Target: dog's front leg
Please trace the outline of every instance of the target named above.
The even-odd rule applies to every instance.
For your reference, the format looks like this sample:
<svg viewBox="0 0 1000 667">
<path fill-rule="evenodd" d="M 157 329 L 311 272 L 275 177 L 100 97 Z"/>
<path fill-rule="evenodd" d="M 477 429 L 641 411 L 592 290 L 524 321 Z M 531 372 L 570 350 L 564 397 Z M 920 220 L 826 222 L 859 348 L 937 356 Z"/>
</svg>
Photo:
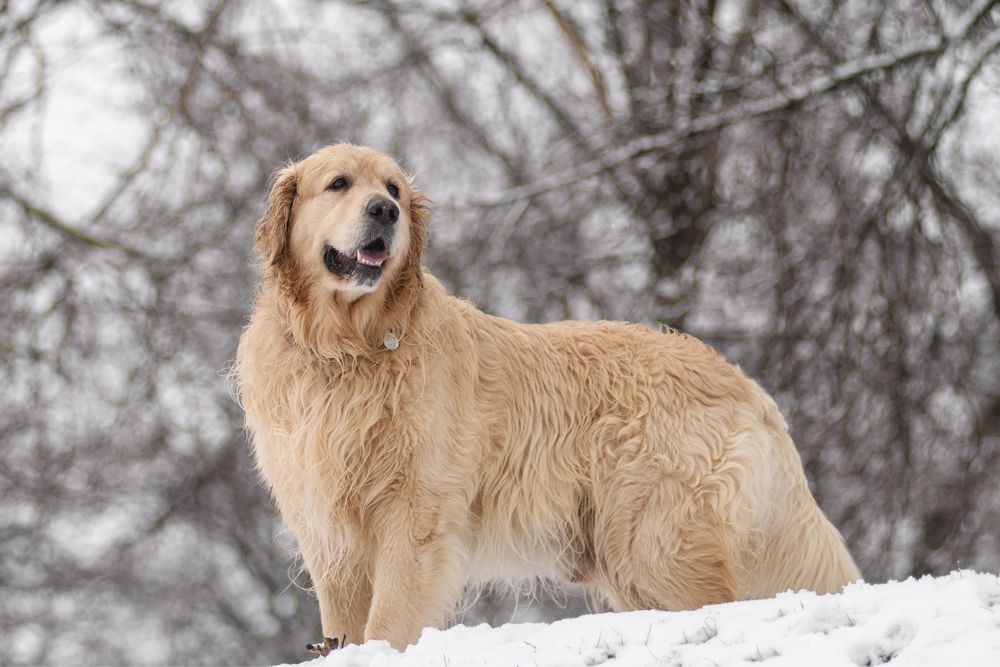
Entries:
<svg viewBox="0 0 1000 667">
<path fill-rule="evenodd" d="M 346 636 L 346 643 L 362 643 L 364 639 L 364 628 L 368 616 L 372 594 L 369 573 L 363 562 L 353 557 L 345 556 L 331 568 L 329 577 L 316 586 L 320 609 L 324 636 L 337 638 Z"/>
<path fill-rule="evenodd" d="M 438 525 L 428 526 L 426 517 L 421 518 L 419 509 L 407 506 L 398 508 L 382 535 L 373 569 L 371 610 L 365 630 L 365 639 L 387 640 L 398 651 L 417 641 L 423 627 L 440 627 L 448 620 L 461 596 L 464 583 L 463 570 L 466 559 L 466 550 L 458 530 L 441 530 Z"/>
<path fill-rule="evenodd" d="M 364 631 L 371 603 L 371 568 L 363 552 L 348 550 L 341 551 L 335 559 L 327 560 L 322 552 L 306 550 L 303 554 L 311 577 L 320 609 L 323 637 L 336 640 L 338 648 L 344 644 L 358 644 L 364 642 Z M 328 641 L 312 645 L 310 650 L 324 654 L 330 649 Z"/>
</svg>

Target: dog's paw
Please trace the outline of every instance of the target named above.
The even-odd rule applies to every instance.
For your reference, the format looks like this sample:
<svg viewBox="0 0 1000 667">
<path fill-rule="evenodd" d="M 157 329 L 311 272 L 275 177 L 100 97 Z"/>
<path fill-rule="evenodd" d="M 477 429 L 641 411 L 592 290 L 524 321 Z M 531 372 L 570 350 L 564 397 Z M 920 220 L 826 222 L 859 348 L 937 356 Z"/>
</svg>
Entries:
<svg viewBox="0 0 1000 667">
<path fill-rule="evenodd" d="M 332 651 L 342 647 L 346 645 L 346 634 L 339 638 L 324 637 L 323 643 L 312 643 L 306 644 L 306 649 L 321 656 L 326 656 Z"/>
</svg>

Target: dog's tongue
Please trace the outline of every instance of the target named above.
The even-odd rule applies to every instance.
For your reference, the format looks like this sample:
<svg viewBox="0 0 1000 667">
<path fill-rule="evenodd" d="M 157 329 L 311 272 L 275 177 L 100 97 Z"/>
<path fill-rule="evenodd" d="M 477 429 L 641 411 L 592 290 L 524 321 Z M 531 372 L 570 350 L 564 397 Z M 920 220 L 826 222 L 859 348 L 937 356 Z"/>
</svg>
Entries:
<svg viewBox="0 0 1000 667">
<path fill-rule="evenodd" d="M 389 257 L 389 253 L 387 249 L 375 250 L 358 249 L 356 259 L 360 261 L 363 260 L 372 263 L 382 263 Z"/>
</svg>

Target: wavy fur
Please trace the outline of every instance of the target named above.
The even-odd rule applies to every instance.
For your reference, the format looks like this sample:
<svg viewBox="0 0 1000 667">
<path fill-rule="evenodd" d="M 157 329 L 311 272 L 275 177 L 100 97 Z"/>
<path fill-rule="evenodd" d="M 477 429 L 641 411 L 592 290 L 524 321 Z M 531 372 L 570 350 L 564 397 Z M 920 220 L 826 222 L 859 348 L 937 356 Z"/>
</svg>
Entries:
<svg viewBox="0 0 1000 667">
<path fill-rule="evenodd" d="M 540 576 L 576 582 L 607 598 L 616 609 L 686 609 L 738 599 L 769 596 L 788 588 L 832 592 L 860 576 L 837 531 L 825 518 L 808 490 L 798 455 L 775 403 L 760 387 L 704 344 L 689 336 L 616 322 L 521 324 L 488 315 L 453 297 L 419 264 L 428 232 L 425 200 L 390 158 L 371 150 L 342 144 L 329 147 L 280 172 L 256 237 L 263 279 L 251 321 L 240 341 L 235 370 L 257 463 L 298 543 L 319 599 L 324 634 L 354 642 L 383 638 L 400 648 L 416 640 L 422 627 L 445 624 L 468 582 Z M 332 280 L 307 238 L 338 233 L 356 217 L 325 190 L 325 178 L 351 169 L 360 189 L 395 174 L 400 181 L 402 252 L 394 252 L 376 289 L 358 296 Z M 390 329 L 400 337 L 398 350 L 386 350 L 381 341 Z"/>
</svg>

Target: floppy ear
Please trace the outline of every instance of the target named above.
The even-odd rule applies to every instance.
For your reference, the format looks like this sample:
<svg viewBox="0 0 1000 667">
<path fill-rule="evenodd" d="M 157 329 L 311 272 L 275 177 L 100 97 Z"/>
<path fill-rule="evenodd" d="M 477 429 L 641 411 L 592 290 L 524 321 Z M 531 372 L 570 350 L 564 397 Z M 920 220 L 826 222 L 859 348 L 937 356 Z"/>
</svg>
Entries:
<svg viewBox="0 0 1000 667">
<path fill-rule="evenodd" d="M 292 207 L 297 190 L 297 171 L 293 164 L 279 171 L 271 189 L 266 209 L 256 228 L 255 239 L 255 247 L 266 269 L 281 263 L 288 251 L 288 234 Z"/>
<path fill-rule="evenodd" d="M 411 303 L 416 293 L 423 284 L 421 258 L 427 243 L 429 232 L 428 226 L 430 214 L 427 198 L 413 185 L 412 178 L 407 177 L 407 181 L 410 194 L 409 212 L 410 220 L 410 239 L 407 252 L 401 269 L 389 291 L 388 302 L 399 307 Z"/>
<path fill-rule="evenodd" d="M 411 256 L 415 254 L 417 263 L 427 244 L 429 233 L 429 220 L 430 216 L 429 201 L 413 184 L 412 178 L 408 178 L 408 185 L 410 192 L 410 199 L 409 212 L 411 223 L 410 240 L 410 252 Z"/>
</svg>

